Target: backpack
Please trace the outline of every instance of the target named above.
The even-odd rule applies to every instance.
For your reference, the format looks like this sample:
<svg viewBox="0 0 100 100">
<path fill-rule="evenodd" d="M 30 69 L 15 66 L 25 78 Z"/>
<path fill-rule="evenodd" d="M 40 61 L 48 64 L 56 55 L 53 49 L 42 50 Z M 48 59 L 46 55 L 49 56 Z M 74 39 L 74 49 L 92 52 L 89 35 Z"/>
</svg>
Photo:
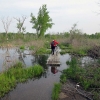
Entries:
<svg viewBox="0 0 100 100">
<path fill-rule="evenodd" d="M 51 44 L 51 46 L 54 46 L 54 41 L 52 41 Z"/>
</svg>

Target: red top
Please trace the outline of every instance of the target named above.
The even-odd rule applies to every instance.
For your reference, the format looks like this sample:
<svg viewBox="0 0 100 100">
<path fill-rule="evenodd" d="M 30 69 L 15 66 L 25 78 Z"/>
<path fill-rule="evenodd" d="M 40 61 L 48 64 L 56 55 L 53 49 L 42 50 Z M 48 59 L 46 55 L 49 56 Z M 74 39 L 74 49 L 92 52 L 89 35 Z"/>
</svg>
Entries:
<svg viewBox="0 0 100 100">
<path fill-rule="evenodd" d="M 59 44 L 55 39 L 54 41 L 54 46 L 58 46 L 56 45 Z"/>
</svg>

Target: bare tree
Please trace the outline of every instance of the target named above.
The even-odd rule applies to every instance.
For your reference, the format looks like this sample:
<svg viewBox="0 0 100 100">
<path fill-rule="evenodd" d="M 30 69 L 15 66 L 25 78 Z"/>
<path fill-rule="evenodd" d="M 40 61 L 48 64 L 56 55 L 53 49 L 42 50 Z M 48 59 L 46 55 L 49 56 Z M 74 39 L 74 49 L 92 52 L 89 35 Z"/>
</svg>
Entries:
<svg viewBox="0 0 100 100">
<path fill-rule="evenodd" d="M 26 19 L 26 16 L 22 16 L 22 20 L 21 18 L 13 18 L 16 19 L 18 21 L 17 25 L 18 33 L 22 33 L 22 31 L 25 32 L 26 28 L 27 27 L 23 27 L 23 25 Z"/>
<path fill-rule="evenodd" d="M 7 16 L 6 21 L 3 17 L 1 20 L 3 24 L 5 32 L 6 32 L 7 35 L 9 28 L 9 27 L 11 23 L 12 19 L 8 19 L 10 18 L 8 17 Z"/>
<path fill-rule="evenodd" d="M 81 30 L 76 28 L 77 27 L 77 23 L 73 24 L 73 25 L 70 31 L 70 43 L 72 43 L 75 37 L 76 36 L 80 36 L 82 34 Z"/>
</svg>

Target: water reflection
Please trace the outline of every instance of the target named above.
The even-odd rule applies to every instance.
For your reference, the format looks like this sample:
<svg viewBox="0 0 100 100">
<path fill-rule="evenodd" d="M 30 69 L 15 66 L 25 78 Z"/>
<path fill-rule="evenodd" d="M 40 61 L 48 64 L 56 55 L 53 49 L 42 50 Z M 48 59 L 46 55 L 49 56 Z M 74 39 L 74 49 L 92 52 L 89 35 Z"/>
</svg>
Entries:
<svg viewBox="0 0 100 100">
<path fill-rule="evenodd" d="M 17 60 L 16 56 L 17 52 L 16 54 L 16 49 L 11 49 L 5 48 L 7 49 L 0 49 L 0 55 L 1 53 L 0 58 L 0 71 L 2 71 L 6 70 L 10 67 L 14 65 L 18 60 Z"/>
<path fill-rule="evenodd" d="M 17 48 L 9 49 L 5 49 L 7 48 L 3 49 L 0 49 L 0 71 L 2 71 L 9 67 L 11 64 L 11 66 L 18 61 L 22 62 L 22 63 L 25 67 L 32 66 L 35 64 L 41 64 L 39 65 L 43 66 L 44 69 L 48 69 L 48 67 L 46 65 L 46 61 L 48 57 L 48 55 L 34 55 L 30 54 L 30 50 L 21 50 Z"/>
<path fill-rule="evenodd" d="M 48 69 L 48 68 L 46 64 L 48 56 L 49 55 L 35 55 L 35 63 L 40 64 L 44 69 Z"/>
<path fill-rule="evenodd" d="M 11 65 L 11 66 L 18 61 L 21 61 L 22 63 L 25 67 L 34 66 L 36 64 L 41 64 L 39 65 L 43 66 L 43 68 L 48 70 L 48 66 L 46 64 L 47 59 L 49 55 L 32 55 L 30 52 L 32 51 L 28 50 L 21 50 L 17 48 L 8 49 L 4 48 L 6 49 L 0 49 L 0 71 L 1 71 L 7 68 Z M 92 59 L 89 57 L 80 57 L 82 58 L 78 58 L 76 59 L 80 59 L 80 65 L 81 63 L 83 67 L 85 64 L 89 64 L 90 62 L 90 65 L 92 61 L 93 63 L 93 59 Z M 69 61 L 71 60 L 71 56 L 68 54 L 66 54 L 62 56 L 61 55 L 60 59 L 63 65 L 63 62 L 65 62 L 69 60 Z M 53 72 L 54 68 L 56 69 L 54 70 L 58 69 L 56 67 L 52 66 L 51 67 L 51 72 L 52 72 L 55 73 Z M 56 73 L 56 71 L 54 72 Z"/>
<path fill-rule="evenodd" d="M 55 66 L 51 66 L 51 72 L 54 74 L 56 74 L 58 71 L 57 67 Z"/>
</svg>

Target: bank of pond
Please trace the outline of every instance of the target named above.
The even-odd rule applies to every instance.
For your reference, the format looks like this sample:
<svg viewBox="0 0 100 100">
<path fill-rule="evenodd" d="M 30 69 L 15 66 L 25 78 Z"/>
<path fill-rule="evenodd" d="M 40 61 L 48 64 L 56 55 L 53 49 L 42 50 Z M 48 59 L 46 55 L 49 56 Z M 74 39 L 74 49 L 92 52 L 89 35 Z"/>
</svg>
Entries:
<svg viewBox="0 0 100 100">
<path fill-rule="evenodd" d="M 35 77 L 39 77 L 39 75 L 40 75 L 44 72 L 43 67 L 42 67 L 39 65 L 34 65 L 34 67 L 32 66 L 27 68 L 23 68 L 23 66 L 21 62 L 16 63 L 13 67 L 12 65 L 12 67 L 5 71 L 0 73 L 0 97 L 2 97 L 11 90 L 15 87 L 16 87 L 16 85 L 20 82 L 24 82 L 28 80 L 29 79 L 31 79 Z"/>
</svg>

